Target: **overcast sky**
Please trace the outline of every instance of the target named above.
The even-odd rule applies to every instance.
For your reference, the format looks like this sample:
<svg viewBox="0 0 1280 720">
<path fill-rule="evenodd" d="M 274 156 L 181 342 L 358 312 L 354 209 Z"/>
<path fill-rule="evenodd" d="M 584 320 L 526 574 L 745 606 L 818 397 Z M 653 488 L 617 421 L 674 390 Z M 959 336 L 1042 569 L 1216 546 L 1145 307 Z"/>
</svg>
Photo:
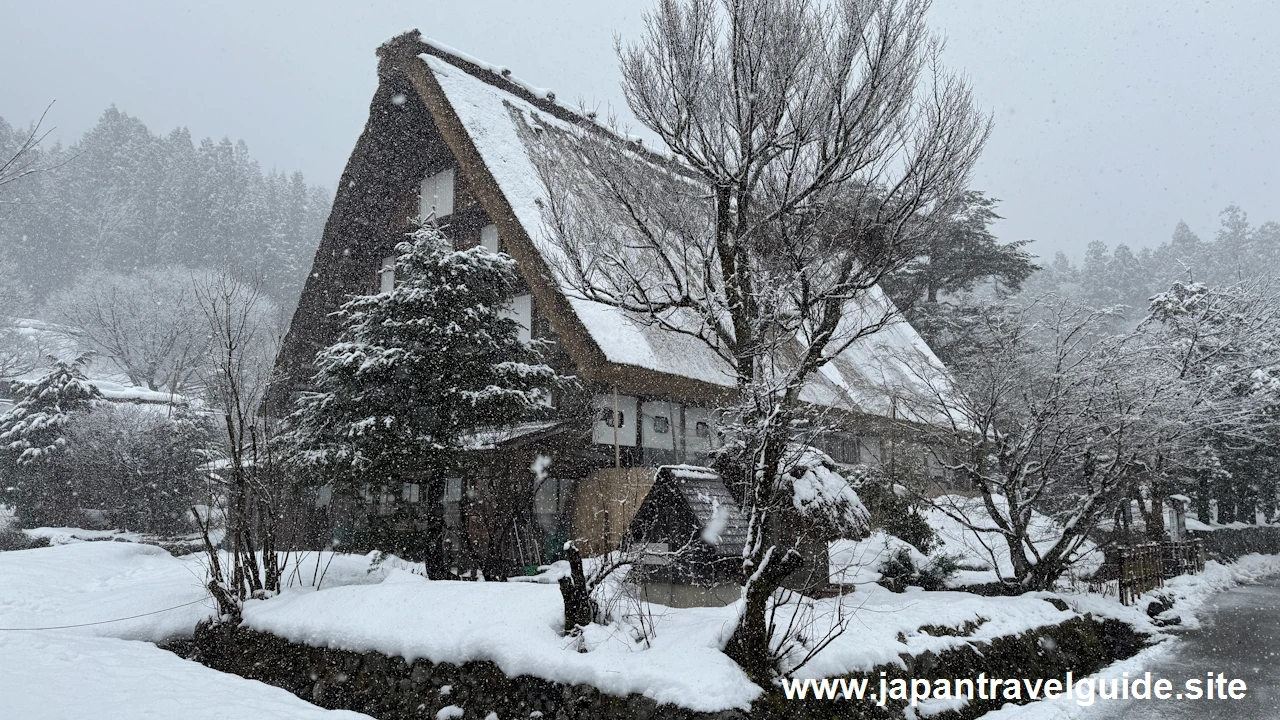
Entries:
<svg viewBox="0 0 1280 720">
<path fill-rule="evenodd" d="M 1275 53 L 1266 51 L 1280 22 L 1280 3 L 979 0 L 938 1 L 930 14 L 933 25 L 948 38 L 947 62 L 970 75 L 979 103 L 994 114 L 996 128 L 972 184 L 1002 200 L 998 234 L 1005 240 L 1034 238 L 1036 251 L 1047 258 L 1060 248 L 1076 256 L 1093 239 L 1142 247 L 1166 240 L 1179 218 L 1207 237 L 1217 228 L 1217 213 L 1230 202 L 1243 206 L 1255 223 L 1280 218 L 1277 139 L 1280 117 Z M 381 41 L 410 28 L 489 62 L 507 65 L 525 81 L 555 90 L 562 101 L 621 106 L 612 37 L 637 38 L 645 0 L 497 0 L 376 2 L 229 0 L 192 4 L 169 0 L 93 2 L 7 0 L 3 13 L 7 29 L 0 50 L 0 116 L 23 125 L 56 98 L 51 117 L 58 138 L 74 140 L 112 103 L 162 133 L 183 124 L 196 136 L 243 138 L 263 166 L 303 171 L 310 181 L 333 188 L 361 129 L 376 81 L 374 50 Z"/>
</svg>

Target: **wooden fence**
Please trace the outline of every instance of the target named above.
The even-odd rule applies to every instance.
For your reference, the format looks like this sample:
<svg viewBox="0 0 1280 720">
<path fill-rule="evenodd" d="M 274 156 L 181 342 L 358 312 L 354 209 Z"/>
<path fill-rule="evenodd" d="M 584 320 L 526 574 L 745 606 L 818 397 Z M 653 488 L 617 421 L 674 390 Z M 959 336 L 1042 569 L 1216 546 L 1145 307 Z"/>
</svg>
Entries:
<svg viewBox="0 0 1280 720">
<path fill-rule="evenodd" d="M 1163 586 L 1165 580 L 1179 575 L 1200 573 L 1204 569 L 1205 555 L 1203 542 L 1198 539 L 1186 542 L 1149 543 L 1115 548 L 1108 552 L 1103 565 L 1090 583 L 1090 590 L 1103 593 L 1110 582 L 1115 581 L 1120 601 L 1126 605 L 1132 604 L 1139 596 L 1153 589 Z"/>
</svg>

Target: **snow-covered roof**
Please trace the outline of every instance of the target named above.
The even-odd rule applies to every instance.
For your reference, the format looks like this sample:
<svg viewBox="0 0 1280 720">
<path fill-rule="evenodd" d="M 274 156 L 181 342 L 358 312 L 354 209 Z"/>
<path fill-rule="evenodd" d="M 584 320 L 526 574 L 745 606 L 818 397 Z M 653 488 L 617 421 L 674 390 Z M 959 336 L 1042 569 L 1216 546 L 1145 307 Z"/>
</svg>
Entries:
<svg viewBox="0 0 1280 720">
<path fill-rule="evenodd" d="M 126 376 L 112 366 L 109 360 L 100 356 L 94 356 L 85 366 L 86 378 L 108 401 L 163 405 L 185 405 L 191 403 L 191 399 L 179 394 L 153 390 L 131 384 Z M 20 335 L 34 341 L 44 354 L 68 362 L 83 352 L 71 328 L 55 323 L 29 318 L 10 318 L 9 320 Z M 14 379 L 20 381 L 34 381 L 44 373 L 47 368 L 40 366 Z M 0 413 L 4 410 L 7 403 L 0 398 Z"/>
<path fill-rule="evenodd" d="M 441 94 L 475 152 L 466 155 L 480 159 L 509 208 L 485 207 L 496 222 L 509 215 L 527 238 L 544 268 L 526 268 L 526 276 L 542 275 L 567 302 L 563 303 L 606 364 L 692 380 L 720 391 L 733 389 L 736 379 L 727 363 L 699 339 L 658 327 L 644 317 L 581 297 L 557 271 L 562 253 L 544 216 L 548 193 L 536 164 L 538 157 L 546 157 L 549 130 L 577 131 L 596 123 L 555 103 L 554 95 L 514 78 L 505 67 L 471 58 L 426 39 L 401 36 L 384 47 L 405 46 L 426 66 L 428 76 L 438 87 L 422 93 L 440 127 L 456 126 L 452 117 L 441 118 L 442 108 L 430 107 Z M 916 386 L 920 365 L 945 376 L 945 369 L 915 330 L 901 320 L 851 346 L 812 377 L 801 398 L 806 402 L 856 413 L 903 418 L 903 410 L 895 406 L 884 388 Z M 879 288 L 873 288 L 849 314 L 848 323 L 875 322 L 894 309 L 891 302 Z M 636 157 L 650 158 L 654 172 L 670 174 L 672 166 L 651 151 L 636 149 Z M 456 138 L 450 144 L 455 154 L 461 156 Z M 591 131 L 608 132 L 596 125 Z"/>
<path fill-rule="evenodd" d="M 689 509 L 699 526 L 701 539 L 716 549 L 717 554 L 727 557 L 740 557 L 747 538 L 748 519 L 743 513 L 725 485 L 720 475 L 709 469 L 695 466 L 677 465 L 660 467 L 655 484 L 668 483 Z"/>
</svg>

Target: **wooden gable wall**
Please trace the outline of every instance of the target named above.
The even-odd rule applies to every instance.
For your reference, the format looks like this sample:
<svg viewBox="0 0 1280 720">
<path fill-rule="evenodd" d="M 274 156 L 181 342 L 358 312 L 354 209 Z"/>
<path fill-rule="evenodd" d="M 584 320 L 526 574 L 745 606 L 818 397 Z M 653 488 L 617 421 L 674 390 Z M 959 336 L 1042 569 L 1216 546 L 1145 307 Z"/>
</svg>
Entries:
<svg viewBox="0 0 1280 720">
<path fill-rule="evenodd" d="M 384 58 L 379 67 L 381 80 L 370 106 L 369 118 L 344 171 L 315 258 L 276 363 L 280 377 L 273 385 L 268 400 L 268 410 L 278 414 L 288 411 L 292 392 L 306 387 L 314 370 L 313 363 L 316 352 L 335 341 L 340 327 L 333 313 L 352 295 L 376 292 L 383 258 L 395 254 L 396 245 L 405 240 L 417 215 L 421 179 L 451 167 L 455 169 L 454 212 L 442 220 L 442 227 L 459 249 L 479 245 L 482 228 L 491 222 L 423 102 L 404 72 L 395 65 L 398 58 Z"/>
</svg>

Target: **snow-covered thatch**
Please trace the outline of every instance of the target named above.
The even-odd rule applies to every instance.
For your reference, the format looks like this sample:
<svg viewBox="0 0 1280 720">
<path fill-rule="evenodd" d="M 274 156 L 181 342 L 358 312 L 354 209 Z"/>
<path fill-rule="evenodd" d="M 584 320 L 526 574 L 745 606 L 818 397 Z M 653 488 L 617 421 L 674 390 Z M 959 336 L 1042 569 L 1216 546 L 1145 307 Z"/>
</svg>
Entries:
<svg viewBox="0 0 1280 720">
<path fill-rule="evenodd" d="M 665 328 L 640 315 L 582 297 L 564 277 L 563 249 L 557 246 L 546 212 L 550 201 L 539 161 L 560 152 L 553 144 L 587 137 L 624 144 L 657 177 L 697 183 L 664 157 L 555 102 L 553 96 L 515 79 L 501 65 L 464 56 L 411 32 L 384 45 L 380 54 L 406 73 L 461 168 L 463 183 L 473 190 L 486 213 L 498 227 L 511 254 L 518 259 L 541 311 L 545 312 L 586 379 L 605 379 L 627 391 L 642 392 L 656 383 L 675 383 L 704 395 L 720 395 L 734 388 L 735 376 L 725 360 L 698 338 Z M 854 413 L 903 418 L 903 409 L 893 403 L 884 387 L 904 388 L 919 384 L 918 368 L 906 368 L 903 358 L 924 358 L 931 373 L 945 374 L 944 368 L 909 323 L 897 321 L 849 346 L 810 379 L 801 396 L 802 401 Z M 891 300 L 878 288 L 873 288 L 847 310 L 847 324 L 876 323 L 893 312 Z"/>
</svg>

